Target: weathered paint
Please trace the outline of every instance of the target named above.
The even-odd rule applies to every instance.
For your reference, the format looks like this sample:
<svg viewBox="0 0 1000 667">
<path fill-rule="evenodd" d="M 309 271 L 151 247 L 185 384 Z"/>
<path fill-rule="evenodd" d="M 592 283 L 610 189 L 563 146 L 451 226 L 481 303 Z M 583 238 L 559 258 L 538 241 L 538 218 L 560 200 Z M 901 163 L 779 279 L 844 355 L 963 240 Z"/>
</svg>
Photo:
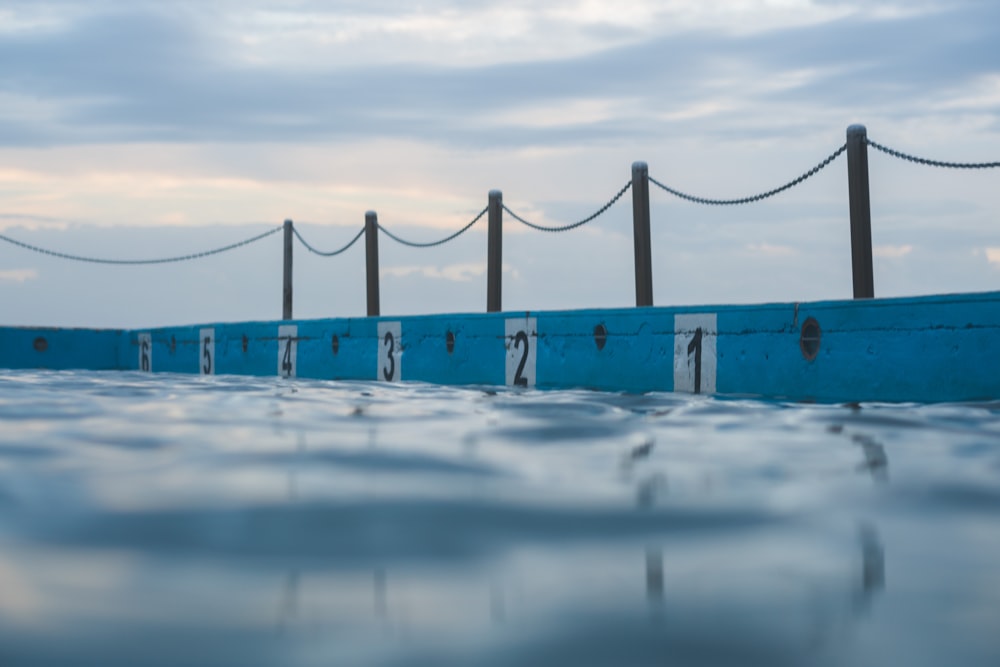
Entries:
<svg viewBox="0 0 1000 667">
<path fill-rule="evenodd" d="M 212 373 L 254 375 L 291 374 L 305 378 L 411 381 L 466 385 L 518 384 L 543 388 L 577 387 L 617 391 L 689 391 L 821 401 L 939 401 L 1000 399 L 1000 292 L 906 298 L 731 306 L 631 308 L 546 312 L 516 312 L 232 323 L 127 331 L 0 328 L 0 366 L 10 368 L 74 368 L 140 370 L 140 339 L 148 333 L 152 372 L 204 373 L 209 359 Z M 809 317 L 817 321 L 822 335 L 815 358 L 809 359 L 800 345 L 801 327 Z M 45 336 L 47 348 L 39 352 L 32 341 Z"/>
<path fill-rule="evenodd" d="M 0 327 L 0 368 L 64 370 L 68 369 L 119 370 L 123 367 L 120 351 L 122 346 L 128 346 L 128 332 L 117 330 L 70 329 L 33 327 Z"/>
</svg>

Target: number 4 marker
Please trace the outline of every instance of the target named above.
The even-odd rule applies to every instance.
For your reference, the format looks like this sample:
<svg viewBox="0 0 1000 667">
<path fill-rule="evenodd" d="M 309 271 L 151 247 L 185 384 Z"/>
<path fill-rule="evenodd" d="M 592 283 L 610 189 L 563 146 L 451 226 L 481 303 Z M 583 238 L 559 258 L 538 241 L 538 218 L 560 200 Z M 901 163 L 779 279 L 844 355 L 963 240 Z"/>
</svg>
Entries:
<svg viewBox="0 0 1000 667">
<path fill-rule="evenodd" d="M 278 336 L 278 374 L 283 377 L 296 377 L 297 353 L 297 325 L 279 325 Z"/>
</svg>

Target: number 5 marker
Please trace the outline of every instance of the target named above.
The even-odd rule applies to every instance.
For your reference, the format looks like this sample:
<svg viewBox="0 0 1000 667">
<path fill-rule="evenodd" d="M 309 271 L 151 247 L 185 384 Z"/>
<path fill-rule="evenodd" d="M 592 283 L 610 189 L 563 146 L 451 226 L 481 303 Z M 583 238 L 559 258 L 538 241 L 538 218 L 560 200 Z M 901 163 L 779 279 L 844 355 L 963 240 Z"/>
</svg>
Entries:
<svg viewBox="0 0 1000 667">
<path fill-rule="evenodd" d="M 215 373 L 215 340 L 213 328 L 200 329 L 200 344 L 199 348 L 201 352 L 199 359 L 199 364 L 200 374 L 205 375 L 211 375 Z"/>
</svg>

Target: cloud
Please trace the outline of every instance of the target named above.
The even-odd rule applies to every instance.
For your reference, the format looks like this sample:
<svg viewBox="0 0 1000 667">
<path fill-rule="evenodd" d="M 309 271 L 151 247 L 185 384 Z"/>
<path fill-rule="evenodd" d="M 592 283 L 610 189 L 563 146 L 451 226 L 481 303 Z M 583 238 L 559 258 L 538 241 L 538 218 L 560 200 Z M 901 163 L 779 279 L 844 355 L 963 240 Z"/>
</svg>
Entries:
<svg viewBox="0 0 1000 667">
<path fill-rule="evenodd" d="M 468 282 L 485 275 L 487 270 L 486 262 L 467 262 L 450 264 L 444 266 L 420 265 L 411 265 L 381 268 L 381 275 L 403 278 L 414 276 L 439 280 L 444 280 L 456 282 Z M 519 277 L 518 272 L 505 262 L 502 266 L 502 272 L 509 274 L 515 279 Z"/>
<path fill-rule="evenodd" d="M 282 9 L 269 3 L 254 3 L 245 18 L 233 3 L 222 3 L 204 18 L 186 3 L 172 10 L 155 3 L 106 4 L 86 16 L 78 13 L 58 29 L 18 31 L 0 36 L 0 93 L 5 99 L 0 144 L 27 145 L 112 141 L 309 141 L 369 137 L 416 138 L 455 145 L 508 146 L 611 141 L 650 132 L 679 132 L 711 115 L 716 127 L 766 125 L 787 133 L 789 123 L 763 119 L 773 109 L 814 126 L 864 110 L 906 115 L 913 101 L 971 100 L 980 108 L 994 100 L 988 77 L 1000 64 L 995 38 L 1000 10 L 994 3 L 961 5 L 963 11 L 886 12 L 902 5 L 883 3 L 881 12 L 866 12 L 850 4 L 761 2 L 714 3 L 716 10 L 691 9 L 691 3 L 641 3 L 627 12 L 608 12 L 593 2 L 560 2 L 551 6 L 437 3 L 424 11 L 393 3 L 374 3 L 371 9 L 349 3 L 332 12 L 313 2 Z M 363 48 L 369 38 L 378 46 L 369 58 L 351 58 L 351 49 Z M 466 57 L 462 53 L 491 35 L 483 54 Z M 495 46 L 523 56 L 490 58 Z M 574 122 L 554 123 L 562 114 Z"/>
<path fill-rule="evenodd" d="M 382 275 L 404 278 L 415 275 L 419 275 L 428 278 L 449 280 L 459 282 L 466 282 L 480 276 L 484 275 L 486 271 L 486 263 L 462 263 L 439 267 L 428 265 L 414 265 L 381 268 Z"/>
<path fill-rule="evenodd" d="M 892 245 L 885 245 L 875 246 L 873 249 L 873 256 L 883 258 L 891 258 L 895 259 L 904 257 L 910 254 L 913 250 L 913 245 L 900 245 L 896 246 Z"/>
<path fill-rule="evenodd" d="M 778 245 L 774 245 L 766 243 L 751 243 L 746 248 L 754 254 L 776 257 L 778 256 L 785 257 L 796 254 L 796 250 L 790 246 Z"/>
<path fill-rule="evenodd" d="M 7 282 L 23 283 L 27 281 L 37 279 L 39 275 L 38 271 L 34 269 L 8 269 L 4 270 L 0 270 L 0 283 Z"/>
<path fill-rule="evenodd" d="M 985 254 L 987 259 L 989 263 L 994 264 L 1000 265 L 1000 247 L 986 247 L 985 250 Z"/>
<path fill-rule="evenodd" d="M 0 10 L 0 228 L 23 227 L 11 236 L 58 250 L 121 257 L 197 251 L 257 233 L 289 217 L 316 248 L 337 249 L 353 237 L 370 208 L 389 229 L 414 242 L 438 240 L 478 215 L 493 187 L 517 213 L 540 224 L 568 224 L 591 214 L 627 181 L 632 160 L 647 160 L 653 177 L 684 192 L 711 198 L 738 198 L 769 190 L 801 174 L 842 145 L 847 124 L 866 122 L 873 139 L 908 153 L 950 160 L 995 161 L 1000 143 L 1000 3 L 956 0 L 643 0 L 617 5 L 590 0 L 440 0 L 236 1 L 6 0 Z M 790 191 L 744 207 L 700 207 L 651 189 L 657 302 L 742 301 L 850 294 L 846 159 Z M 998 196 L 989 172 L 932 170 L 871 152 L 873 228 L 881 257 L 900 257 L 878 293 L 982 287 L 987 262 L 943 262 L 993 244 Z M 131 317 L 142 323 L 259 316 L 261 297 L 221 297 L 199 285 L 217 283 L 228 290 L 277 289 L 273 276 L 256 265 L 280 259 L 277 237 L 227 258 L 130 274 L 156 276 L 140 300 L 109 267 L 61 267 L 54 258 L 37 259 L 43 279 L 7 293 L 3 311 L 31 321 L 46 303 L 55 320 L 104 324 Z M 516 270 L 506 273 L 505 303 L 523 308 L 628 305 L 632 296 L 631 202 L 628 195 L 591 226 L 568 235 L 541 235 L 504 219 L 505 257 Z M 458 240 L 424 255 L 386 242 L 380 249 L 389 284 L 385 312 L 427 312 L 445 308 L 481 309 L 484 253 L 486 220 Z M 330 295 L 328 285 L 355 284 L 363 273 L 361 246 L 328 261 L 296 250 L 296 305 L 318 315 L 365 312 L 364 291 Z M 4 266 L 22 266 L 23 249 L 0 247 Z M 197 276 L 189 301 L 166 288 Z M 925 280 L 930 263 L 947 275 Z M 787 275 L 816 277 L 789 286 Z"/>
</svg>

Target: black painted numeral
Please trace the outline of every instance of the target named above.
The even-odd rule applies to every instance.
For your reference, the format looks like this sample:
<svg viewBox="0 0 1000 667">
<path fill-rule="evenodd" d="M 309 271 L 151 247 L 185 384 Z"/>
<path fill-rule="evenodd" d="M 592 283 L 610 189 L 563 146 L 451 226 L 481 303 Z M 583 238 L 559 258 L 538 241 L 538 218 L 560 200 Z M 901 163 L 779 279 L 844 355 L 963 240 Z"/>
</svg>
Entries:
<svg viewBox="0 0 1000 667">
<path fill-rule="evenodd" d="M 523 349 L 513 382 L 514 386 L 518 386 L 527 387 L 529 381 L 523 376 L 524 368 L 528 359 L 529 349 L 529 339 L 526 331 L 518 331 L 514 339 L 514 346 L 515 350 L 519 348 L 523 342 Z"/>
<path fill-rule="evenodd" d="M 689 361 L 693 355 L 694 367 L 694 393 L 701 393 L 702 352 L 703 328 L 697 328 L 693 337 L 687 348 L 687 352 Z"/>
<path fill-rule="evenodd" d="M 143 339 L 141 343 L 140 367 L 143 372 L 150 372 L 150 359 L 149 354 L 150 348 L 150 344 L 147 339 Z"/>
<path fill-rule="evenodd" d="M 203 365 L 202 369 L 204 374 L 212 374 L 212 361 L 210 349 L 211 337 L 206 336 L 203 340 Z"/>
<path fill-rule="evenodd" d="M 290 377 L 293 369 L 292 362 L 292 339 L 290 336 L 286 341 L 284 353 L 282 359 L 281 367 L 282 373 Z"/>
<path fill-rule="evenodd" d="M 383 376 L 386 381 L 392 381 L 394 377 L 396 366 L 394 356 L 395 341 L 392 332 L 386 332 L 383 341 L 383 345 L 388 347 L 387 356 L 389 362 L 389 366 L 382 369 Z"/>
</svg>

